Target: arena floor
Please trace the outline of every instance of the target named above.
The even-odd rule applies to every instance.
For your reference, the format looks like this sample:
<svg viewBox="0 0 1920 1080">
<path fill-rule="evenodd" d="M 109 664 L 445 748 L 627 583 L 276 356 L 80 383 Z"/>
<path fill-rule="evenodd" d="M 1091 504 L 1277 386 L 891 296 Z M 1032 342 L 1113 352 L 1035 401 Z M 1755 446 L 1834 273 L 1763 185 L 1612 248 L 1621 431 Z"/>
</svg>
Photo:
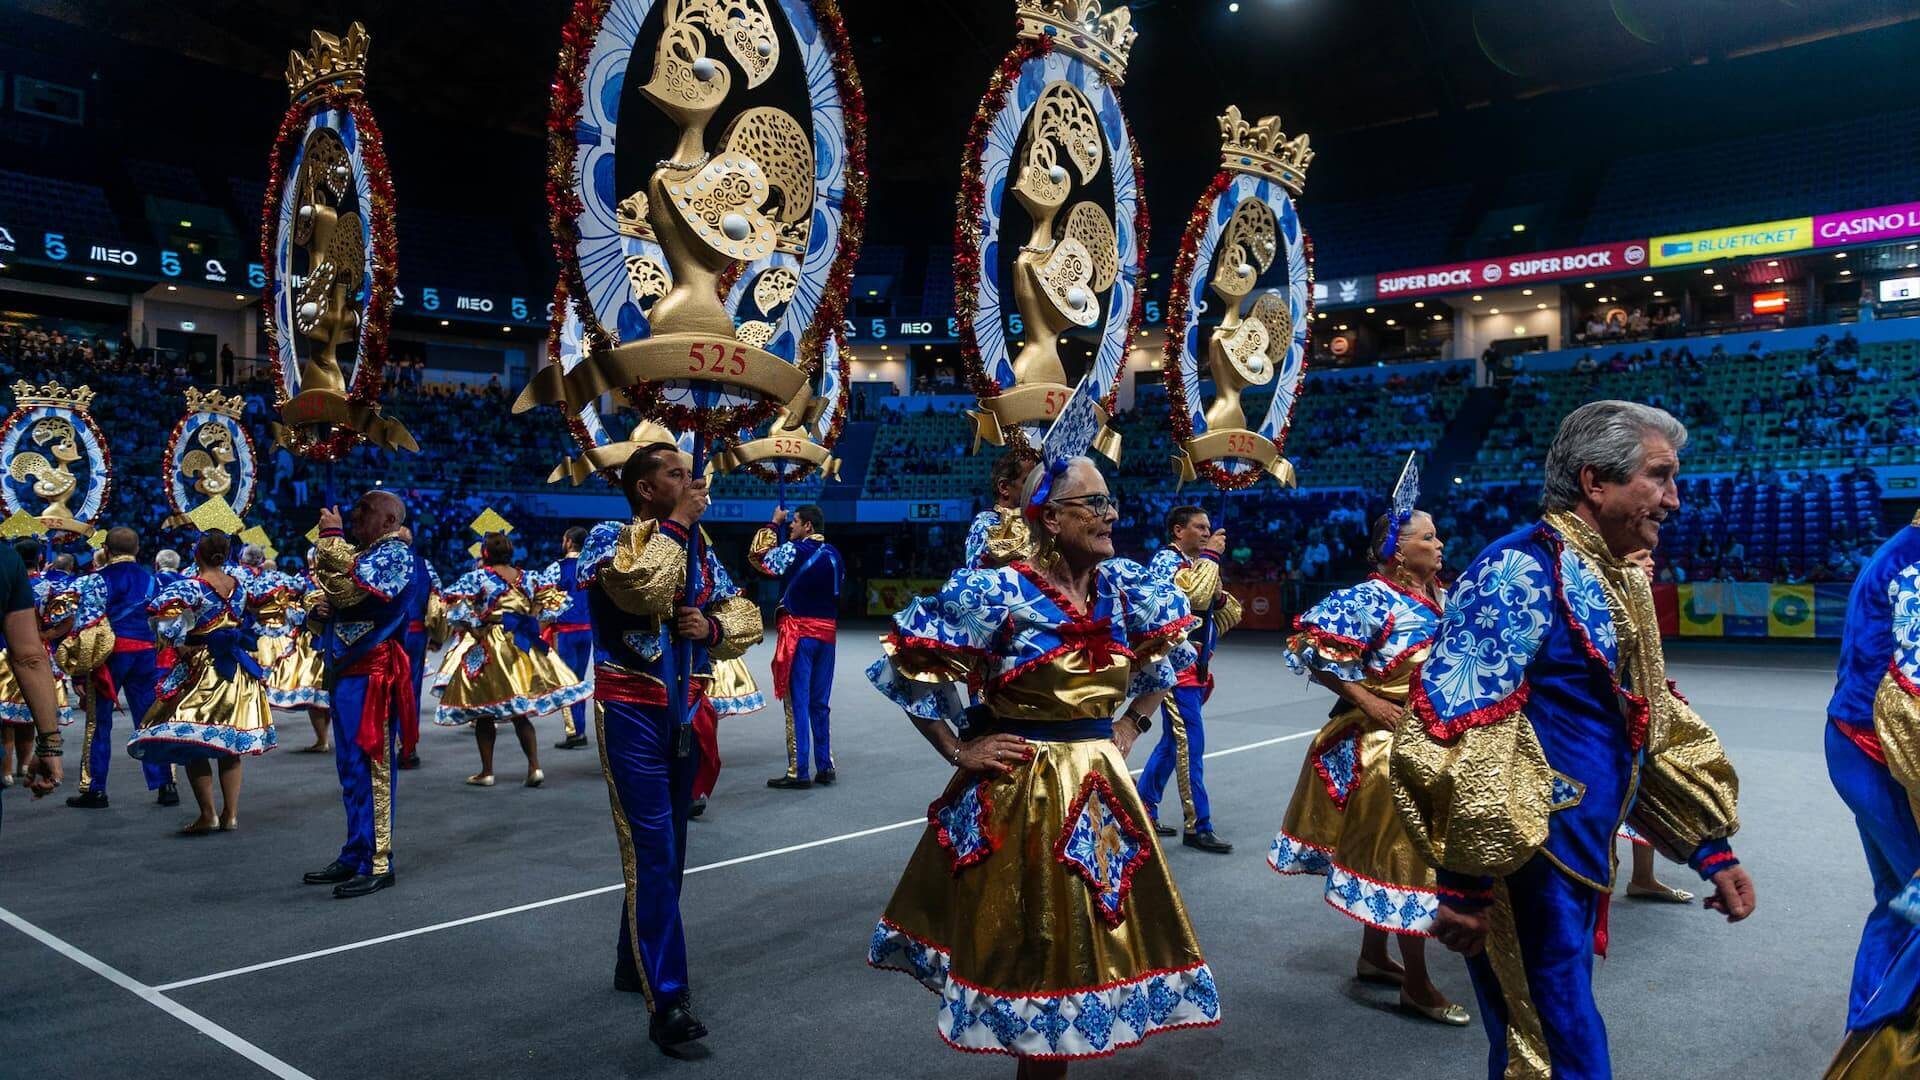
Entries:
<svg viewBox="0 0 1920 1080">
<path fill-rule="evenodd" d="M 1010 1062 L 947 1051 L 933 1033 L 934 998 L 902 974 L 869 971 L 862 962 L 870 933 L 947 772 L 905 720 L 863 684 L 868 628 L 844 628 L 836 691 L 836 788 L 775 792 L 762 783 L 784 767 L 784 727 L 773 710 L 723 724 L 724 774 L 707 818 L 693 824 L 685 905 L 697 1010 L 714 1031 L 697 1061 L 676 1064 L 650 1046 L 641 999 L 610 988 L 620 872 L 596 753 L 551 751 L 557 724 L 541 725 L 547 786 L 533 791 L 507 781 L 521 766 L 517 748 L 502 738 L 499 788 L 463 787 L 477 757 L 465 732 L 431 727 L 423 737 L 424 769 L 400 777 L 396 889 L 348 903 L 299 880 L 336 853 L 344 826 L 330 758 L 289 753 L 309 735 L 303 716 L 283 716 L 283 749 L 248 764 L 240 832 L 187 839 L 172 834 L 191 812 L 153 807 L 129 758 L 113 764 L 112 810 L 85 813 L 11 789 L 0 853 L 5 1075 L 40 1078 L 249 1076 L 241 1058 L 278 1077 L 523 1077 L 1008 1076 Z M 1623 901 L 1614 906 L 1612 951 L 1596 976 L 1619 1076 L 1812 1077 L 1837 1044 L 1854 941 L 1867 905 L 1866 872 L 1850 820 L 1827 782 L 1819 735 L 1833 667 L 1831 649 L 1674 647 L 1672 674 L 1725 740 L 1745 783 L 1739 853 L 1757 878 L 1759 913 L 1736 928 L 1701 910 Z M 1167 852 L 1223 995 L 1222 1027 L 1168 1035 L 1075 1074 L 1121 1077 L 1477 1077 L 1485 1074 L 1481 1030 L 1444 1028 L 1396 1013 L 1392 991 L 1351 981 L 1359 927 L 1321 902 L 1315 880 L 1275 876 L 1263 860 L 1300 765 L 1303 742 L 1324 717 L 1329 696 L 1280 666 L 1277 637 L 1230 639 L 1216 664 L 1220 687 L 1208 712 L 1208 774 L 1219 832 L 1238 846 L 1227 858 L 1173 846 Z M 1455 1000 L 1473 1003 L 1463 965 L 1440 951 L 1436 975 Z M 1683 867 L 1665 867 L 1669 881 L 1698 890 Z M 752 658 L 764 688 L 769 649 Z"/>
</svg>

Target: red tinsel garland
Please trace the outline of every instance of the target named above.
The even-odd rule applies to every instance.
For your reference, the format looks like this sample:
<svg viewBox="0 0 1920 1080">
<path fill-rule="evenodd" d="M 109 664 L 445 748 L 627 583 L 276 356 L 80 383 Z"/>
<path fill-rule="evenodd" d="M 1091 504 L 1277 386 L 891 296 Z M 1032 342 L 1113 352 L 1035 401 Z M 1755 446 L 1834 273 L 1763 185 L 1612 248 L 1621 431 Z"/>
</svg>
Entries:
<svg viewBox="0 0 1920 1080">
<path fill-rule="evenodd" d="M 562 366 L 562 341 L 565 322 L 569 308 L 569 296 L 566 276 L 564 272 L 557 282 L 551 307 L 546 345 L 548 365 Z M 563 409 L 565 424 L 579 451 L 583 454 L 595 445 L 591 432 L 577 411 L 568 411 Z M 600 469 L 600 476 L 617 485 L 617 476 Z"/>
<path fill-rule="evenodd" d="M 982 399 L 998 396 L 1003 390 L 984 367 L 974 325 L 982 267 L 979 253 L 986 199 L 982 162 L 988 134 L 1022 68 L 1030 61 L 1047 56 L 1052 50 L 1052 38 L 1043 37 L 1019 42 L 994 73 L 971 124 L 964 150 L 953 246 L 955 299 L 954 304 L 961 354 L 973 392 Z M 1009 443 L 1025 439 L 1017 430 L 1008 433 Z"/>
<path fill-rule="evenodd" d="M 295 99 L 284 114 L 272 148 L 260 233 L 261 259 L 264 274 L 263 321 L 268 350 L 276 369 L 275 408 L 281 409 L 289 402 L 280 354 L 274 299 L 277 289 L 275 251 L 279 211 L 285 194 L 286 168 L 295 145 L 302 139 L 308 118 L 321 109 L 345 109 L 355 120 L 362 163 L 368 181 L 370 206 L 365 208 L 372 236 L 373 278 L 358 334 L 354 377 L 348 389 L 349 402 L 377 407 L 387 356 L 387 342 L 397 271 L 394 190 L 380 129 L 362 94 L 330 86 Z M 290 447 L 302 456 L 317 461 L 335 461 L 365 439 L 361 433 L 338 427 L 311 443 L 297 441 Z"/>
<path fill-rule="evenodd" d="M 546 128 L 548 155 L 545 183 L 554 256 L 572 303 L 576 303 L 587 344 L 596 349 L 612 345 L 587 300 L 587 291 L 578 266 L 578 233 L 575 222 L 584 209 L 576 190 L 576 129 L 583 102 L 582 78 L 610 0 L 576 0 L 563 27 Z"/>
<path fill-rule="evenodd" d="M 1193 439 L 1191 412 L 1180 364 L 1188 332 L 1187 319 L 1192 297 L 1191 281 L 1196 267 L 1197 247 L 1218 199 L 1233 182 L 1234 174 L 1223 169 L 1215 174 L 1191 213 L 1173 267 L 1174 280 L 1170 291 L 1162 362 L 1170 405 L 1170 426 L 1177 445 Z M 1306 356 L 1310 351 L 1312 307 L 1313 253 L 1311 240 L 1302 228 L 1302 242 L 1305 246 L 1307 273 L 1307 336 L 1303 343 L 1302 374 L 1285 422 L 1272 440 L 1277 452 L 1282 453 L 1304 383 Z M 1243 490 L 1256 484 L 1264 472 L 1255 468 L 1234 472 L 1213 461 L 1195 463 L 1196 472 L 1223 490 Z"/>
</svg>

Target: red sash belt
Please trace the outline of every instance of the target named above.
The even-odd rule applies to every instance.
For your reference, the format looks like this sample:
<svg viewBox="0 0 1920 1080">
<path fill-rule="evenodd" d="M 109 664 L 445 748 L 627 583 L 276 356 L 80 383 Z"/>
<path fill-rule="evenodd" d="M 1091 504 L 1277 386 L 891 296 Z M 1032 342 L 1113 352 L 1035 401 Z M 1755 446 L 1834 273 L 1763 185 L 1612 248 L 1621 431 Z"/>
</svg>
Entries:
<svg viewBox="0 0 1920 1080">
<path fill-rule="evenodd" d="M 717 740 L 718 715 L 706 693 L 706 679 L 696 677 L 688 683 L 688 701 L 691 708 L 690 721 L 695 739 L 701 750 L 701 759 L 693 781 L 692 794 L 694 798 L 704 798 L 713 791 L 721 766 Z M 616 670 L 603 665 L 595 668 L 594 698 L 598 701 L 610 701 L 659 707 L 667 705 L 666 688 L 655 679 L 635 673 Z"/>
<path fill-rule="evenodd" d="M 152 651 L 157 647 L 153 641 L 143 641 L 116 636 L 113 650 L 115 654 L 133 652 Z"/>
<path fill-rule="evenodd" d="M 569 633 L 587 632 L 592 630 L 591 623 L 557 623 L 545 626 L 541 632 L 541 639 L 551 648 L 557 648 L 557 642 L 559 635 Z"/>
<path fill-rule="evenodd" d="M 388 639 L 375 646 L 359 659 L 339 670 L 339 677 L 365 676 L 368 680 L 364 706 L 355 735 L 355 743 L 369 754 L 380 752 L 384 742 L 387 725 L 396 721 L 403 732 L 411 728 L 417 731 L 418 703 L 413 694 L 410 658 L 397 640 Z"/>
<path fill-rule="evenodd" d="M 836 640 L 836 624 L 834 619 L 793 616 L 784 612 L 778 617 L 776 650 L 772 662 L 772 671 L 776 698 L 783 701 L 789 696 L 792 661 L 801 640 L 808 639 L 831 643 Z"/>
<path fill-rule="evenodd" d="M 1877 732 L 1872 728 L 1860 728 L 1836 718 L 1830 720 L 1840 732 L 1864 753 L 1882 765 L 1886 765 L 1885 752 Z"/>
<path fill-rule="evenodd" d="M 409 622 L 406 627 L 405 633 L 411 634 L 420 633 L 425 633 L 427 628 L 424 621 L 416 620 Z"/>
</svg>

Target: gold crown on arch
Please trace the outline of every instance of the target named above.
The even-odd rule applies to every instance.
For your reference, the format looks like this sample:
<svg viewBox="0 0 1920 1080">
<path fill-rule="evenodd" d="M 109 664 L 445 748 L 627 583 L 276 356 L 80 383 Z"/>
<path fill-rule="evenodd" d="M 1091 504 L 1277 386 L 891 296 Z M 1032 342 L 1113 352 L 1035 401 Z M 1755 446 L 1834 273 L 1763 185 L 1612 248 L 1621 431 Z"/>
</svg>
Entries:
<svg viewBox="0 0 1920 1080">
<path fill-rule="evenodd" d="M 345 35 L 337 36 L 316 29 L 311 31 L 309 52 L 290 51 L 285 77 L 292 97 L 296 99 L 317 86 L 330 83 L 347 92 L 359 92 L 364 86 L 370 36 L 362 24 L 355 20 Z"/>
<path fill-rule="evenodd" d="M 186 401 L 190 412 L 206 412 L 222 414 L 237 419 L 241 419 L 246 401 L 239 395 L 226 395 L 217 390 L 202 391 L 191 387 L 185 391 Z"/>
<path fill-rule="evenodd" d="M 1130 52 L 1138 33 L 1131 25 L 1131 12 L 1124 4 L 1103 15 L 1100 0 L 1018 0 L 1016 7 L 1020 39 L 1052 38 L 1053 46 L 1086 60 L 1116 84 L 1123 82 Z"/>
<path fill-rule="evenodd" d="M 1314 156 L 1308 135 L 1304 132 L 1290 140 L 1282 128 L 1280 116 L 1268 116 L 1250 124 L 1242 116 L 1237 106 L 1230 105 L 1219 120 L 1222 137 L 1222 167 L 1228 170 L 1263 176 L 1277 181 L 1296 197 L 1304 190 L 1307 170 Z"/>
<path fill-rule="evenodd" d="M 83 386 L 71 390 L 61 384 L 50 382 L 38 387 L 22 379 L 12 386 L 18 408 L 30 408 L 46 406 L 70 409 L 79 412 L 86 412 L 95 394 L 88 386 Z"/>
</svg>

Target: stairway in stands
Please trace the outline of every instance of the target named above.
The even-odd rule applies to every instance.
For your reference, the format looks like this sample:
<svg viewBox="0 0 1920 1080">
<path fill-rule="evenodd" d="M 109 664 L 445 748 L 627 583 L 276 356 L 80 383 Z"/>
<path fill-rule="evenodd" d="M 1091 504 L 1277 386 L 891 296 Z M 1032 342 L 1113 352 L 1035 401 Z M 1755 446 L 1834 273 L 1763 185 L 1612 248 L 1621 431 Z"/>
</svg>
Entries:
<svg viewBox="0 0 1920 1080">
<path fill-rule="evenodd" d="M 1488 432 L 1504 406 L 1508 391 L 1503 387 L 1476 387 L 1471 390 L 1448 424 L 1446 434 L 1435 447 L 1427 461 L 1421 463 L 1422 497 L 1430 500 L 1438 500 L 1456 476 L 1465 476 Z"/>
<path fill-rule="evenodd" d="M 838 478 L 822 490 L 822 508 L 830 521 L 852 521 L 856 520 L 855 505 L 859 499 L 872 455 L 879 425 L 877 421 L 849 421 L 844 426 L 834 452 L 840 463 Z"/>
</svg>

